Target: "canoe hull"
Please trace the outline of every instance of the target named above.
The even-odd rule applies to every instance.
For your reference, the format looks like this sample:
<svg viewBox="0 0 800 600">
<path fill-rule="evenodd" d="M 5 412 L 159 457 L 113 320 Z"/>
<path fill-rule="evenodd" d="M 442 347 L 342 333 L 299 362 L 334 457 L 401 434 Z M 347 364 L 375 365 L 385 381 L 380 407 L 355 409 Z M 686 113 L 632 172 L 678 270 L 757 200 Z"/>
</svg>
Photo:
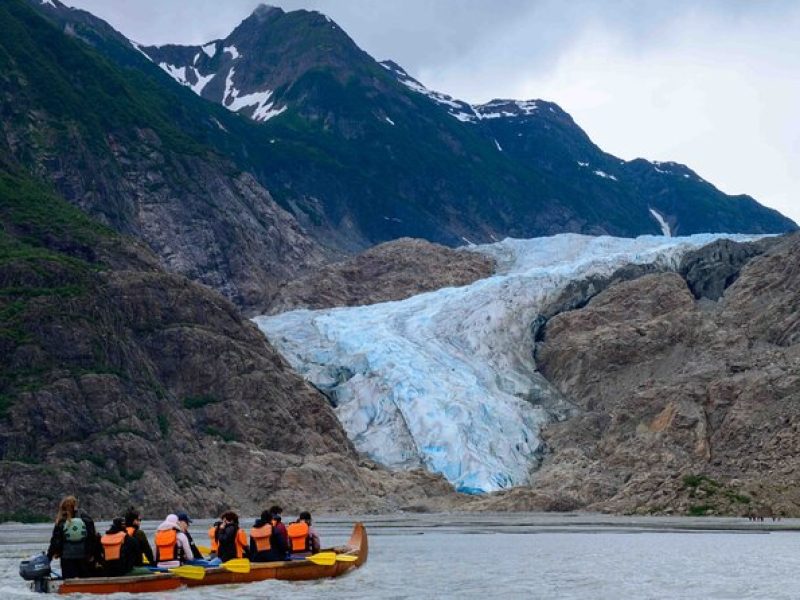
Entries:
<svg viewBox="0 0 800 600">
<path fill-rule="evenodd" d="M 123 592 L 130 593 L 138 593 L 157 592 L 173 590 L 180 587 L 184 584 L 179 578 L 169 574 L 154 574 L 131 577 L 73 579 L 57 582 L 57 593 L 62 595 L 75 593 L 94 594 L 110 594 Z"/>
<path fill-rule="evenodd" d="M 365 527 L 360 523 L 356 523 L 348 543 L 344 546 L 331 549 L 338 553 L 355 555 L 358 560 L 350 562 L 337 562 L 330 566 L 318 565 L 306 560 L 272 562 L 268 563 L 251 563 L 251 569 L 249 573 L 235 573 L 226 571 L 221 568 L 208 569 L 205 578 L 201 580 L 184 580 L 185 585 L 192 587 L 238 583 L 247 583 L 274 579 L 288 581 L 303 581 L 339 577 L 359 567 L 365 563 L 368 557 L 368 540 Z"/>
</svg>

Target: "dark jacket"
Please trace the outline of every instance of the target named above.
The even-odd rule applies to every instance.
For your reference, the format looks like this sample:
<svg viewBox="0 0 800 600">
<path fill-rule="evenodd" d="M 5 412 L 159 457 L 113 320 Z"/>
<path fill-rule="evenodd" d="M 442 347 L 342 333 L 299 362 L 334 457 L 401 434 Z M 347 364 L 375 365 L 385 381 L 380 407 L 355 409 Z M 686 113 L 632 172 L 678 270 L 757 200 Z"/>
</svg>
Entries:
<svg viewBox="0 0 800 600">
<path fill-rule="evenodd" d="M 100 544 L 93 520 L 87 514 L 81 513 L 77 515 L 84 521 L 86 528 L 86 537 L 83 542 L 73 543 L 66 540 L 64 528 L 66 522 L 63 518 L 57 522 L 54 527 L 46 556 L 51 560 L 55 557 L 68 560 L 78 560 L 90 562 L 98 559 L 100 555 Z"/>
<path fill-rule="evenodd" d="M 136 554 L 135 566 L 142 566 L 144 563 L 143 556 L 146 558 L 150 565 L 155 565 L 156 563 L 153 552 L 146 535 L 140 528 L 134 527 L 135 530 L 131 537 L 134 539 L 138 546 L 138 550 Z"/>
<path fill-rule="evenodd" d="M 286 560 L 289 555 L 289 542 L 288 533 L 284 524 L 279 520 L 277 521 L 273 520 L 272 534 L 270 540 L 271 549 L 268 561 L 279 561 Z"/>
<path fill-rule="evenodd" d="M 216 531 L 216 539 L 218 543 L 218 549 L 217 554 L 221 561 L 224 562 L 237 558 L 236 540 L 239 529 L 238 525 L 230 524 L 223 528 L 218 527 Z M 247 555 L 247 548 L 244 548 L 245 558 Z"/>
<path fill-rule="evenodd" d="M 137 558 L 141 559 L 141 551 L 139 543 L 132 537 L 128 535 L 124 528 L 116 528 L 112 526 L 106 533 L 107 535 L 122 532 L 126 534 L 120 551 L 119 559 L 109 560 L 104 551 L 103 560 L 103 575 L 109 577 L 123 576 L 127 574 L 134 568 Z"/>
<path fill-rule="evenodd" d="M 187 530 L 185 533 L 189 543 L 195 560 L 203 560 L 204 558 L 202 554 L 197 547 L 194 542 L 191 534 Z"/>
</svg>

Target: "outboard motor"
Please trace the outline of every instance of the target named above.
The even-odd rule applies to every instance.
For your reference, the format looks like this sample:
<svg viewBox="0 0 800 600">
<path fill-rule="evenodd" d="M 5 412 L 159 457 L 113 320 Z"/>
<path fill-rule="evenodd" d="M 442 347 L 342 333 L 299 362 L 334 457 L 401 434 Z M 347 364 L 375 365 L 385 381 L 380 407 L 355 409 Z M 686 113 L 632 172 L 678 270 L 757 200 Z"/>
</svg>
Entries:
<svg viewBox="0 0 800 600">
<path fill-rule="evenodd" d="M 32 590 L 38 592 L 48 592 L 47 580 L 51 573 L 50 561 L 44 553 L 33 556 L 26 560 L 21 561 L 19 568 L 20 576 L 27 581 L 32 581 Z"/>
</svg>

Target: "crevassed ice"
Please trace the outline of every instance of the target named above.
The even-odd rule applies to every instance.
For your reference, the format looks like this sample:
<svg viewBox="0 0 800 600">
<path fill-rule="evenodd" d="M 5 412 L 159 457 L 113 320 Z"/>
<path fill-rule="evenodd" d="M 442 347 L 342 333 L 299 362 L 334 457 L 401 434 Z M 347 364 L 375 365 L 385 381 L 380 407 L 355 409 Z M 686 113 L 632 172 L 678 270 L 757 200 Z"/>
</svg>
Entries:
<svg viewBox="0 0 800 600">
<path fill-rule="evenodd" d="M 462 492 L 484 492 L 528 483 L 538 457 L 541 427 L 560 415 L 549 401 L 559 395 L 537 372 L 532 356 L 531 324 L 544 304 L 556 297 L 568 282 L 593 274 L 609 274 L 626 263 L 659 263 L 673 268 L 683 253 L 719 238 L 752 239 L 745 236 L 703 234 L 682 238 L 647 236 L 632 239 L 565 234 L 528 240 L 510 239 L 473 248 L 496 259 L 499 273 L 465 287 L 440 289 L 401 301 L 358 307 L 314 311 L 302 310 L 254 318 L 257 325 L 297 371 L 329 395 L 336 405 L 335 412 L 357 448 L 382 464 L 401 469 L 420 466 L 442 474 Z"/>
</svg>

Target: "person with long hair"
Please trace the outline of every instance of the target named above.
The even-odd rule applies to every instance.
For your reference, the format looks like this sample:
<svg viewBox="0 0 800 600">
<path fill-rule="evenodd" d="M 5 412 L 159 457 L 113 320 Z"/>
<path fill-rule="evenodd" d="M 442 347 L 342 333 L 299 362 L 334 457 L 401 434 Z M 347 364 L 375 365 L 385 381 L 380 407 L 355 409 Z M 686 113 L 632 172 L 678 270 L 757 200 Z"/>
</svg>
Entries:
<svg viewBox="0 0 800 600">
<path fill-rule="evenodd" d="M 220 524 L 216 530 L 216 540 L 218 544 L 218 557 L 224 562 L 232 559 L 241 558 L 249 558 L 249 550 L 246 533 L 239 527 L 239 517 L 234 511 L 227 511 L 220 516 Z"/>
<path fill-rule="evenodd" d="M 99 543 L 93 520 L 86 514 L 79 511 L 77 499 L 73 496 L 66 496 L 60 502 L 47 554 L 48 559 L 60 558 L 62 578 L 66 579 L 80 577 L 87 577 L 92 575 L 92 566 L 99 556 L 98 551 Z"/>
</svg>

